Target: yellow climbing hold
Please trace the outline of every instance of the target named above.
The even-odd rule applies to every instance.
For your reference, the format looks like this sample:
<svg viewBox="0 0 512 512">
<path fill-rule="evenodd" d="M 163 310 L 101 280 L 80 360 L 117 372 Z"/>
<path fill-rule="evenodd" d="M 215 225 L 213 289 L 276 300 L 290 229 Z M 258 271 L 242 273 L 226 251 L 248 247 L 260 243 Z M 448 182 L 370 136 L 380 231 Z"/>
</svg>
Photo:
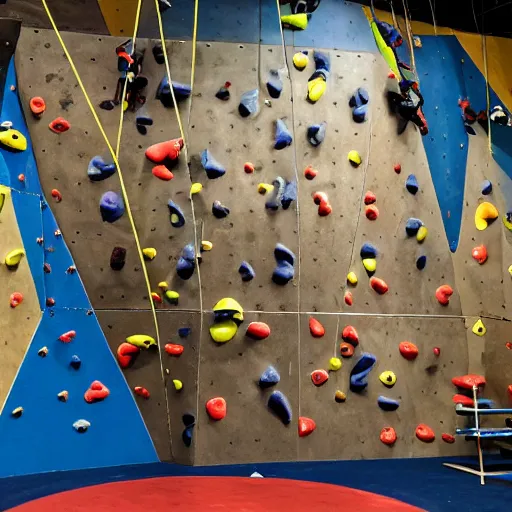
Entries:
<svg viewBox="0 0 512 512">
<path fill-rule="evenodd" d="M 238 320 L 238 323 L 240 323 L 244 320 L 243 313 L 243 309 L 241 305 L 233 298 L 228 297 L 220 300 L 214 305 L 213 309 L 214 313 L 224 312 L 230 314 L 228 313 L 232 313 L 233 320 Z"/>
<path fill-rule="evenodd" d="M 218 343 L 224 343 L 231 340 L 235 336 L 237 332 L 238 327 L 236 323 L 232 320 L 227 320 L 213 324 L 210 328 L 210 334 L 213 340 Z"/>
<path fill-rule="evenodd" d="M 201 192 L 203 187 L 201 183 L 197 183 L 197 182 L 191 185 L 190 191 L 190 195 L 194 195 Z"/>
<path fill-rule="evenodd" d="M 157 253 L 156 249 L 154 248 L 143 248 L 142 251 L 145 258 L 146 259 L 151 261 L 152 260 L 156 257 Z"/>
<path fill-rule="evenodd" d="M 490 220 L 493 220 L 497 218 L 499 214 L 495 206 L 488 202 L 482 202 L 477 208 L 475 214 L 475 224 L 477 229 L 481 231 L 486 229 Z"/>
<path fill-rule="evenodd" d="M 302 30 L 306 29 L 308 25 L 308 14 L 304 13 L 297 13 L 299 14 L 281 15 L 281 22 L 284 26 L 291 27 Z"/>
<path fill-rule="evenodd" d="M 202 241 L 201 243 L 201 247 L 202 251 L 208 251 L 212 250 L 213 246 L 212 242 L 208 241 Z"/>
<path fill-rule="evenodd" d="M 2 192 L 1 194 L 0 192 L 0 214 L 3 209 L 5 202 L 6 194 Z"/>
<path fill-rule="evenodd" d="M 178 304 L 180 295 L 179 294 L 179 293 L 175 291 L 168 290 L 165 292 L 165 296 L 166 298 L 171 304 L 176 305 Z"/>
<path fill-rule="evenodd" d="M 476 335 L 481 337 L 485 335 L 486 333 L 486 328 L 481 319 L 478 319 L 475 323 L 472 328 L 472 332 Z"/>
<path fill-rule="evenodd" d="M 377 263 L 376 259 L 372 258 L 366 258 L 362 260 L 363 265 L 368 272 L 375 272 L 376 270 Z"/>
<path fill-rule="evenodd" d="M 10 269 L 16 269 L 19 265 L 22 258 L 25 254 L 24 250 L 22 249 L 16 249 L 11 251 L 6 255 L 5 260 L 5 265 Z"/>
<path fill-rule="evenodd" d="M 417 241 L 420 243 L 424 241 L 428 234 L 428 230 L 426 226 L 421 226 L 418 231 L 416 237 Z"/>
<path fill-rule="evenodd" d="M 357 167 L 361 164 L 362 160 L 359 154 L 356 150 L 350 150 L 348 154 L 348 159 L 353 166 Z"/>
<path fill-rule="evenodd" d="M 502 218 L 504 226 L 511 231 L 512 231 L 512 222 L 509 221 L 507 217 L 507 215 L 506 215 Z M 1 207 L 0 210 L 1 212 Z"/>
<path fill-rule="evenodd" d="M 349 272 L 347 275 L 347 282 L 354 286 L 357 284 L 358 280 L 356 275 L 355 272 Z"/>
<path fill-rule="evenodd" d="M 325 91 L 327 86 L 326 82 L 323 77 L 320 76 L 312 80 L 308 81 L 308 99 L 312 102 L 316 102 L 321 98 Z"/>
<path fill-rule="evenodd" d="M 176 390 L 176 391 L 180 391 L 183 387 L 183 385 L 182 381 L 177 379 L 173 379 L 173 381 L 172 381 Z"/>
<path fill-rule="evenodd" d="M 338 371 L 342 366 L 342 362 L 340 358 L 336 357 L 332 357 L 329 361 L 329 369 L 332 371 Z"/>
<path fill-rule="evenodd" d="M 4 146 L 17 151 L 25 151 L 27 148 L 27 140 L 23 134 L 17 130 L 11 128 L 5 129 L 5 127 L 0 127 L 0 144 L 4 145 Z"/>
<path fill-rule="evenodd" d="M 162 290 L 166 290 L 168 287 L 168 283 L 164 281 L 158 283 L 158 287 L 162 289 Z"/>
<path fill-rule="evenodd" d="M 151 346 L 156 346 L 156 340 L 150 336 L 141 334 L 136 334 L 126 338 L 126 342 L 132 345 L 136 346 L 140 348 L 148 348 Z"/>
<path fill-rule="evenodd" d="M 274 187 L 273 185 L 265 183 L 259 183 L 258 186 L 258 192 L 263 195 L 267 193 L 271 193 L 273 191 Z"/>
<path fill-rule="evenodd" d="M 511 264 L 508 268 L 508 271 L 511 276 L 512 276 L 512 266 Z"/>
<path fill-rule="evenodd" d="M 293 63 L 296 69 L 301 70 L 305 69 L 307 67 L 309 60 L 308 56 L 302 52 L 298 52 L 294 54 L 293 59 Z"/>
<path fill-rule="evenodd" d="M 391 371 L 383 371 L 379 376 L 380 381 L 385 385 L 389 387 L 391 387 L 395 385 L 397 379 L 395 374 Z"/>
</svg>

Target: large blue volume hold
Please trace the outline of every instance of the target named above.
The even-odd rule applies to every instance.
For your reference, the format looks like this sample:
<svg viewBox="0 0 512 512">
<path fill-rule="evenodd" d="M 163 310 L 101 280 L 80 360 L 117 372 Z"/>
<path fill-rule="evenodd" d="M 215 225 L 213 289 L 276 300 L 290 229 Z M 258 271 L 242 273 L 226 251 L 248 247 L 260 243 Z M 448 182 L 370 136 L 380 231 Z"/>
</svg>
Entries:
<svg viewBox="0 0 512 512">
<path fill-rule="evenodd" d="M 367 387 L 368 383 L 368 376 L 371 371 L 376 363 L 376 356 L 370 353 L 363 353 L 361 357 L 356 364 L 352 370 L 350 374 L 350 387 L 351 391 L 356 392 L 361 392 Z"/>
</svg>

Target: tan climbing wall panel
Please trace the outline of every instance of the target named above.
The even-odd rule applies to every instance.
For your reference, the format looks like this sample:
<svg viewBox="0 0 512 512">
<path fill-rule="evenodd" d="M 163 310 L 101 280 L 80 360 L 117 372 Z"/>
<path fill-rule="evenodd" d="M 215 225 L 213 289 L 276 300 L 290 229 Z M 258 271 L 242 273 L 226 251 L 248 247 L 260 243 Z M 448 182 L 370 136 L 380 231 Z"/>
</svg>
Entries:
<svg viewBox="0 0 512 512">
<path fill-rule="evenodd" d="M 17 270 L 9 270 L 4 263 L 5 257 L 12 250 L 24 247 L 21 238 L 9 188 L 0 185 L 0 193 L 5 197 L 3 207 L 0 212 L 0 280 L 1 285 L 0 307 L 0 413 L 4 404 L 30 342 L 40 320 L 41 314 L 35 287 L 27 259 L 23 257 Z M 14 292 L 20 292 L 23 296 L 23 302 L 14 309 L 10 307 L 10 295 Z"/>
<path fill-rule="evenodd" d="M 113 224 L 102 223 L 99 208 L 99 201 L 103 193 L 110 190 L 120 193 L 119 178 L 115 175 L 101 182 L 91 182 L 87 176 L 87 167 L 91 158 L 98 154 L 108 156 L 106 146 L 53 32 L 23 30 L 17 53 L 17 66 L 21 94 L 33 143 L 42 185 L 48 198 L 52 188 L 58 188 L 63 196 L 62 202 L 52 207 L 94 308 L 148 308 L 147 291 L 127 214 Z M 175 279 L 175 265 L 183 246 L 195 240 L 189 196 L 190 179 L 187 172 L 186 159 L 182 156 L 171 182 L 160 181 L 151 174 L 152 165 L 144 156 L 145 149 L 152 144 L 180 136 L 174 110 L 164 108 L 154 97 L 158 85 L 165 72 L 164 67 L 157 65 L 151 53 L 151 46 L 147 40 L 141 40 L 138 48 L 147 47 L 143 70 L 149 80 L 147 108 L 154 121 L 146 136 L 139 135 L 135 127 L 135 115 L 129 111 L 125 117 L 120 160 L 142 247 L 154 246 L 158 252 L 156 259 L 146 264 L 154 290 L 161 280 L 167 280 L 180 291 L 180 306 L 190 309 L 199 308 L 197 275 L 185 282 Z M 119 74 L 116 69 L 115 47 L 124 39 L 64 33 L 64 38 L 94 105 L 113 97 Z M 169 56 L 174 80 L 187 82 L 190 65 L 191 44 L 169 43 Z M 96 108 L 111 143 L 115 146 L 120 110 L 106 111 Z M 48 109 L 41 121 L 35 121 L 27 111 L 28 99 L 35 94 L 44 96 Z M 186 225 L 178 229 L 171 227 L 167 203 L 171 198 L 181 206 L 186 217 Z M 126 265 L 122 271 L 112 271 L 109 265 L 111 252 L 116 245 L 127 249 Z M 48 129 L 48 122 L 58 116 L 64 116 L 71 124 L 72 130 L 57 136 Z M 186 126 L 188 104 L 184 103 L 180 106 Z"/>
</svg>

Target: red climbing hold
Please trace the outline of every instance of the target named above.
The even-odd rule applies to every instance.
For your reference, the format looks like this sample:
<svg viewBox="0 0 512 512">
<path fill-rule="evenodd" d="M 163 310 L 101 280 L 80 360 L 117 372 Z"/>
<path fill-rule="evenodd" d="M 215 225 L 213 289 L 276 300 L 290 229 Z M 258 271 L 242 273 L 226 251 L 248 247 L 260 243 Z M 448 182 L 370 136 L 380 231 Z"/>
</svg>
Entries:
<svg viewBox="0 0 512 512">
<path fill-rule="evenodd" d="M 62 195 L 59 190 L 55 189 L 52 189 L 51 194 L 51 196 L 56 200 L 54 201 L 58 202 L 62 201 Z"/>
<path fill-rule="evenodd" d="M 169 343 L 164 346 L 164 348 L 167 354 L 175 356 L 178 356 L 182 354 L 184 350 L 184 346 L 182 345 Z"/>
<path fill-rule="evenodd" d="M 309 167 L 308 165 L 304 171 L 304 175 L 308 180 L 312 180 L 317 176 L 318 172 L 316 169 L 315 169 L 310 165 Z"/>
<path fill-rule="evenodd" d="M 49 263 L 45 262 L 43 265 L 43 271 L 48 274 L 52 272 L 51 265 Z"/>
<path fill-rule="evenodd" d="M 416 437 L 420 440 L 427 443 L 432 442 L 435 440 L 435 434 L 433 430 L 428 426 L 425 424 L 419 424 L 416 429 L 415 434 L 416 432 Z"/>
<path fill-rule="evenodd" d="M 473 407 L 474 403 L 474 399 L 461 394 L 457 394 L 453 396 L 452 401 L 456 404 L 461 404 L 466 407 Z"/>
<path fill-rule="evenodd" d="M 31 97 L 29 104 L 31 112 L 36 119 L 39 119 L 45 111 L 46 109 L 46 105 L 44 99 L 41 97 L 33 97 L 32 99 Z"/>
<path fill-rule="evenodd" d="M 164 165 L 157 165 L 152 168 L 152 174 L 156 177 L 164 181 L 168 181 L 172 180 L 174 176 L 172 172 Z"/>
<path fill-rule="evenodd" d="M 365 209 L 365 214 L 367 218 L 367 219 L 372 220 L 372 221 L 377 219 L 379 215 L 379 211 L 377 207 L 373 204 L 368 206 Z"/>
<path fill-rule="evenodd" d="M 382 279 L 375 277 L 371 277 L 370 280 L 370 285 L 374 291 L 381 295 L 385 294 L 389 289 L 389 288 L 386 282 Z"/>
<path fill-rule="evenodd" d="M 311 379 L 314 385 L 316 386 L 320 386 L 326 382 L 329 378 L 328 372 L 326 370 L 320 369 L 318 370 L 314 370 L 311 374 Z"/>
<path fill-rule="evenodd" d="M 449 302 L 450 298 L 453 293 L 453 289 L 448 285 L 443 285 L 436 289 L 436 298 L 441 305 L 445 306 L 449 304 Z"/>
<path fill-rule="evenodd" d="M 481 246 L 477 246 L 472 249 L 472 256 L 481 266 L 486 261 L 488 256 L 486 247 L 483 245 L 479 245 Z"/>
<path fill-rule="evenodd" d="M 117 357 L 120 367 L 124 369 L 129 367 L 134 361 L 137 356 L 140 352 L 140 349 L 134 345 L 124 342 L 118 347 L 117 352 Z"/>
<path fill-rule="evenodd" d="M 346 291 L 344 295 L 344 299 L 345 303 L 349 306 L 352 306 L 353 302 L 353 296 L 351 292 L 350 291 Z"/>
<path fill-rule="evenodd" d="M 340 345 L 340 350 L 341 356 L 345 358 L 349 358 L 353 356 L 354 352 L 354 346 L 351 344 L 346 342 L 342 342 Z"/>
<path fill-rule="evenodd" d="M 325 329 L 321 323 L 316 319 L 310 316 L 309 321 L 309 326 L 310 332 L 313 337 L 318 338 L 323 337 L 325 333 Z"/>
<path fill-rule="evenodd" d="M 472 389 L 474 385 L 475 387 L 485 386 L 486 380 L 484 376 L 473 374 L 466 374 L 468 375 L 459 376 L 452 378 L 452 383 L 456 386 L 460 388 L 467 389 Z"/>
<path fill-rule="evenodd" d="M 324 192 L 318 191 L 313 194 L 313 200 L 316 205 L 319 205 L 324 202 L 325 203 L 329 202 L 328 201 L 328 197 L 326 193 Z"/>
<path fill-rule="evenodd" d="M 512 342 L 506 342 L 506 344 L 505 345 L 508 350 L 512 350 Z"/>
<path fill-rule="evenodd" d="M 511 384 L 507 387 L 508 395 L 509 393 L 509 398 L 512 399 L 512 384 Z"/>
<path fill-rule="evenodd" d="M 410 360 L 415 360 L 418 355 L 419 351 L 417 347 L 414 343 L 408 341 L 404 341 L 399 344 L 399 349 L 400 353 L 405 359 Z"/>
<path fill-rule="evenodd" d="M 208 414 L 210 418 L 217 421 L 221 420 L 226 417 L 227 411 L 227 407 L 225 399 L 221 397 L 216 397 L 207 401 L 206 405 L 206 409 Z"/>
<path fill-rule="evenodd" d="M 246 174 L 250 174 L 254 173 L 255 168 L 253 164 L 250 162 L 246 162 L 244 165 L 244 171 Z"/>
<path fill-rule="evenodd" d="M 256 340 L 262 340 L 267 338 L 270 334 L 270 327 L 266 323 L 262 322 L 251 322 L 248 326 L 246 333 L 246 336 Z"/>
<path fill-rule="evenodd" d="M 46 300 L 46 306 L 49 307 L 53 307 L 55 304 L 55 299 L 51 297 L 48 297 Z"/>
<path fill-rule="evenodd" d="M 23 300 L 23 295 L 19 292 L 15 292 L 10 295 L 10 306 L 11 308 L 15 308 L 21 304 Z"/>
<path fill-rule="evenodd" d="M 390 427 L 385 427 L 381 430 L 380 437 L 380 441 L 385 444 L 391 446 L 396 442 L 397 438 L 396 432 L 395 432 L 394 428 Z"/>
<path fill-rule="evenodd" d="M 398 163 L 394 165 L 394 171 L 398 174 L 402 173 L 401 172 L 401 164 Z"/>
<path fill-rule="evenodd" d="M 110 392 L 108 388 L 99 381 L 93 381 L 91 385 L 84 395 L 84 398 L 87 403 L 92 403 L 104 400 L 105 398 L 109 396 Z"/>
<path fill-rule="evenodd" d="M 450 444 L 456 443 L 455 442 L 455 437 L 452 435 L 447 433 L 443 433 L 442 436 L 442 440 L 447 443 Z"/>
<path fill-rule="evenodd" d="M 151 297 L 154 303 L 156 303 L 161 304 L 163 301 L 162 297 L 157 293 L 156 292 L 152 292 L 151 295 Z"/>
<path fill-rule="evenodd" d="M 18 180 L 22 183 L 26 182 L 25 181 L 25 175 L 23 174 L 19 174 L 18 176 Z"/>
<path fill-rule="evenodd" d="M 313 195 L 314 204 L 318 205 L 318 216 L 327 216 L 332 212 L 332 208 L 329 202 L 327 194 L 324 192 L 315 192 Z"/>
<path fill-rule="evenodd" d="M 75 338 L 76 334 L 77 333 L 73 330 L 72 330 L 62 334 L 58 339 L 64 343 L 69 343 Z"/>
<path fill-rule="evenodd" d="M 376 194 L 371 191 L 367 191 L 365 195 L 364 200 L 365 205 L 370 205 L 376 202 Z"/>
<path fill-rule="evenodd" d="M 349 343 L 354 347 L 358 346 L 359 342 L 358 334 L 356 330 L 353 326 L 349 325 L 348 325 L 344 327 L 344 328 L 341 335 L 344 341 Z"/>
<path fill-rule="evenodd" d="M 52 121 L 49 125 L 50 130 L 58 134 L 65 132 L 71 128 L 70 123 L 63 118 L 62 117 L 58 117 Z"/>
<path fill-rule="evenodd" d="M 314 420 L 310 418 L 302 416 L 298 418 L 298 433 L 299 437 L 305 437 L 311 434 L 316 428 L 316 424 Z"/>
<path fill-rule="evenodd" d="M 439 357 L 440 355 L 441 349 L 438 347 L 434 347 L 433 352 L 436 357 Z"/>
<path fill-rule="evenodd" d="M 134 389 L 135 394 L 142 397 L 146 399 L 149 399 L 150 397 L 150 393 L 146 388 L 139 386 L 135 386 Z"/>
<path fill-rule="evenodd" d="M 163 163 L 166 159 L 175 160 L 179 157 L 180 152 L 183 147 L 183 140 L 184 139 L 180 138 L 175 139 L 159 143 L 151 146 L 146 150 L 145 154 L 148 159 L 155 163 Z"/>
</svg>

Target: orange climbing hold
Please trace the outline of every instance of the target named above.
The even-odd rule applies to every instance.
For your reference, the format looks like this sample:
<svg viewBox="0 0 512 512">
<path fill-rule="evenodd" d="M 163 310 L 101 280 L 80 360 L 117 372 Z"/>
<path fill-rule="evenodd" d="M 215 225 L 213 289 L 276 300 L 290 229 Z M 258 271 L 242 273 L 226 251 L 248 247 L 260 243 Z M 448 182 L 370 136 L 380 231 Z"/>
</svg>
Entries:
<svg viewBox="0 0 512 512">
<path fill-rule="evenodd" d="M 422 441 L 427 443 L 432 442 L 435 440 L 435 434 L 434 432 L 428 425 L 424 424 L 419 424 L 416 429 L 415 433 L 417 438 Z"/>
<path fill-rule="evenodd" d="M 435 296 L 438 301 L 441 305 L 445 306 L 449 304 L 450 298 L 453 293 L 453 289 L 448 285 L 443 285 L 438 288 L 437 288 Z"/>
<path fill-rule="evenodd" d="M 118 362 L 121 368 L 125 369 L 132 365 L 136 358 L 140 352 L 140 348 L 136 346 L 126 342 L 124 342 L 118 347 L 117 352 L 117 356 Z"/>
<path fill-rule="evenodd" d="M 456 443 L 455 442 L 455 437 L 452 435 L 447 433 L 443 433 L 442 436 L 442 440 L 447 443 L 450 444 Z"/>
<path fill-rule="evenodd" d="M 76 332 L 73 330 L 66 332 L 59 336 L 59 340 L 64 343 L 70 343 L 76 336 Z"/>
<path fill-rule="evenodd" d="M 155 163 L 162 163 L 167 159 L 171 160 L 175 160 L 179 157 L 181 149 L 183 148 L 183 138 L 177 138 L 150 146 L 145 153 L 146 157 L 151 161 Z"/>
<path fill-rule="evenodd" d="M 325 329 L 321 323 L 316 319 L 310 316 L 309 321 L 309 326 L 310 332 L 313 337 L 318 338 L 323 337 L 325 333 Z"/>
<path fill-rule="evenodd" d="M 45 111 L 46 109 L 46 105 L 44 99 L 41 97 L 36 96 L 36 97 L 31 98 L 29 104 L 31 112 L 36 119 L 40 119 Z"/>
<path fill-rule="evenodd" d="M 389 289 L 389 288 L 386 282 L 382 279 L 375 277 L 371 277 L 370 280 L 370 284 L 371 288 L 379 294 L 382 295 L 386 293 Z"/>
<path fill-rule="evenodd" d="M 396 442 L 397 438 L 396 432 L 395 432 L 394 428 L 390 427 L 385 427 L 381 430 L 380 437 L 380 441 L 385 444 L 389 446 L 391 446 Z"/>
<path fill-rule="evenodd" d="M 63 118 L 62 117 L 58 117 L 52 121 L 49 125 L 50 130 L 58 134 L 63 133 L 69 130 L 71 126 L 69 122 Z"/>
<path fill-rule="evenodd" d="M 320 369 L 318 370 L 314 370 L 311 374 L 311 379 L 314 385 L 316 386 L 320 386 L 326 382 L 329 378 L 328 372 L 326 370 Z"/>
<path fill-rule="evenodd" d="M 51 194 L 51 195 L 55 200 L 57 202 L 61 202 L 62 200 L 62 195 L 58 189 L 52 189 Z"/>
<path fill-rule="evenodd" d="M 226 417 L 227 411 L 227 405 L 225 399 L 221 397 L 216 397 L 207 401 L 206 405 L 206 409 L 208 414 L 210 418 L 217 421 L 221 420 Z"/>
<path fill-rule="evenodd" d="M 319 172 L 310 165 L 306 167 L 306 168 L 304 171 L 304 176 L 309 180 L 313 180 L 317 175 L 318 173 Z"/>
<path fill-rule="evenodd" d="M 18 180 L 22 183 L 26 182 L 25 181 L 25 175 L 23 174 L 19 174 L 18 176 Z"/>
<path fill-rule="evenodd" d="M 367 191 L 365 195 L 364 200 L 365 205 L 370 205 L 376 202 L 376 194 L 371 191 Z"/>
<path fill-rule="evenodd" d="M 459 376 L 452 378 L 452 383 L 456 386 L 463 389 L 473 389 L 473 386 L 480 387 L 485 386 L 486 382 L 485 377 L 480 375 L 474 374 L 466 374 L 468 375 Z"/>
<path fill-rule="evenodd" d="M 477 261 L 481 266 L 486 261 L 488 256 L 487 251 L 485 245 L 479 245 L 481 246 L 477 246 L 472 249 L 472 256 L 475 261 Z"/>
<path fill-rule="evenodd" d="M 419 351 L 417 347 L 414 343 L 408 341 L 404 341 L 399 344 L 399 350 L 401 355 L 406 359 L 410 361 L 415 359 L 418 355 Z"/>
<path fill-rule="evenodd" d="M 184 350 L 184 346 L 177 344 L 176 344 L 169 343 L 164 346 L 164 348 L 167 354 L 175 356 L 178 356 L 182 354 Z"/>
<path fill-rule="evenodd" d="M 254 173 L 255 169 L 254 165 L 250 162 L 246 162 L 244 165 L 244 171 L 246 174 L 250 174 Z"/>
<path fill-rule="evenodd" d="M 353 326 L 349 325 L 348 325 L 346 326 L 345 326 L 341 334 L 342 338 L 344 341 L 349 343 L 354 347 L 358 346 L 359 342 L 358 334 L 356 330 Z"/>
<path fill-rule="evenodd" d="M 11 308 L 15 308 L 21 304 L 23 300 L 23 295 L 19 292 L 15 292 L 10 295 L 10 306 Z"/>
<path fill-rule="evenodd" d="M 460 394 L 455 394 L 452 398 L 453 403 L 457 404 L 461 404 L 466 407 L 473 407 L 474 403 L 474 402 L 473 398 Z"/>
<path fill-rule="evenodd" d="M 353 356 L 354 352 L 354 346 L 351 344 L 346 342 L 342 342 L 340 345 L 340 352 L 342 357 L 345 358 L 349 358 Z"/>
<path fill-rule="evenodd" d="M 377 219 L 379 215 L 379 212 L 378 208 L 374 205 L 372 204 L 365 207 L 365 214 L 367 218 L 367 219 L 372 220 L 372 221 Z"/>
<path fill-rule="evenodd" d="M 156 292 L 152 292 L 151 295 L 151 297 L 154 303 L 156 303 L 161 304 L 163 301 L 162 297 L 157 293 Z"/>
<path fill-rule="evenodd" d="M 99 381 L 93 381 L 91 385 L 84 395 L 84 398 L 87 403 L 94 403 L 103 400 L 109 396 L 110 392 L 108 388 Z"/>
<path fill-rule="evenodd" d="M 344 295 L 344 299 L 345 303 L 349 306 L 352 306 L 353 302 L 353 296 L 351 292 L 350 291 L 346 291 Z"/>
<path fill-rule="evenodd" d="M 507 388 L 508 394 L 510 399 L 512 400 L 512 384 L 510 384 Z"/>
<path fill-rule="evenodd" d="M 139 386 L 135 386 L 134 389 L 135 394 L 142 397 L 146 399 L 149 399 L 150 397 L 150 393 L 146 388 Z"/>
<path fill-rule="evenodd" d="M 172 180 L 174 176 L 172 172 L 164 165 L 159 165 L 152 168 L 152 174 L 156 177 L 164 181 L 168 181 Z"/>
<path fill-rule="evenodd" d="M 305 437 L 311 434 L 316 428 L 316 424 L 314 420 L 310 418 L 302 416 L 298 418 L 298 433 L 299 437 Z"/>
</svg>

